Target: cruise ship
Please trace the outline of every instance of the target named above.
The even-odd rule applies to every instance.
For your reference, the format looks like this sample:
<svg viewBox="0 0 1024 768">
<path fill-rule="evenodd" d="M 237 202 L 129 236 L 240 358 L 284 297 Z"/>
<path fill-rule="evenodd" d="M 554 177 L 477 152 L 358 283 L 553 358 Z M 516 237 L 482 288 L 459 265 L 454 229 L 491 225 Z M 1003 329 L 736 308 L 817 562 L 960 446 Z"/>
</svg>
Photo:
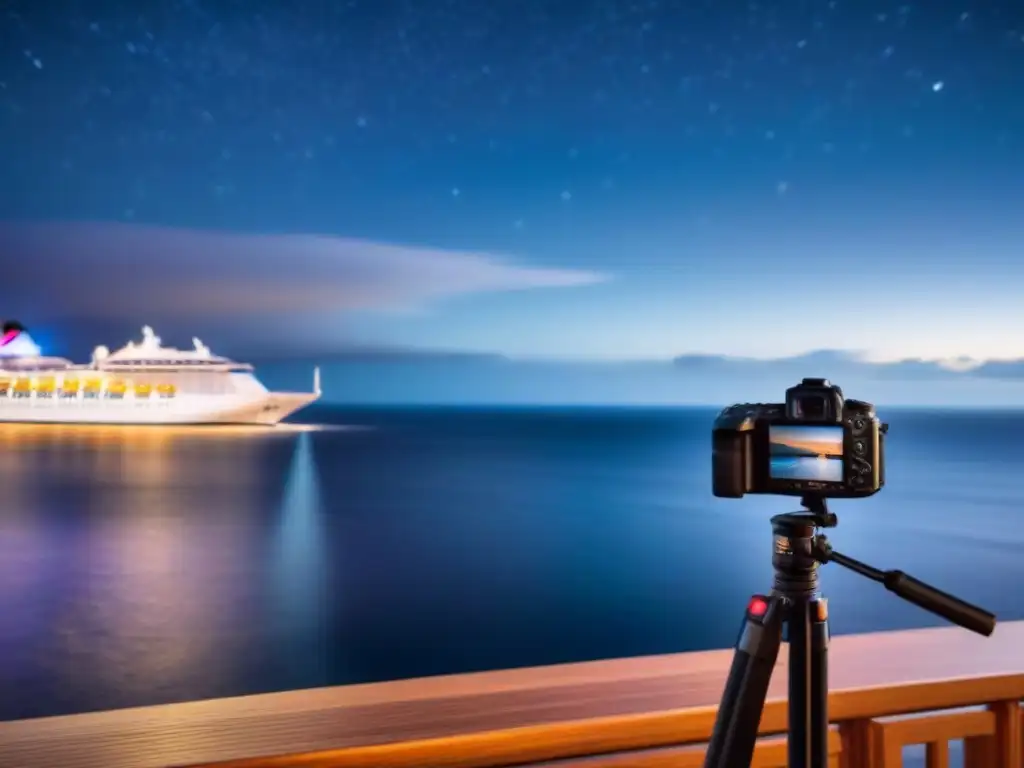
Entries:
<svg viewBox="0 0 1024 768">
<path fill-rule="evenodd" d="M 193 339 L 193 349 L 183 350 L 164 346 L 149 326 L 142 328 L 142 341 L 132 342 L 113 352 L 102 346 L 95 348 L 90 365 L 77 365 L 64 358 L 44 356 L 21 323 L 6 322 L 0 336 L 0 422 L 114 424 L 222 424 L 273 425 L 320 398 L 319 370 L 314 368 L 312 393 L 270 392 L 255 377 L 252 366 L 215 355 L 198 339 Z"/>
</svg>

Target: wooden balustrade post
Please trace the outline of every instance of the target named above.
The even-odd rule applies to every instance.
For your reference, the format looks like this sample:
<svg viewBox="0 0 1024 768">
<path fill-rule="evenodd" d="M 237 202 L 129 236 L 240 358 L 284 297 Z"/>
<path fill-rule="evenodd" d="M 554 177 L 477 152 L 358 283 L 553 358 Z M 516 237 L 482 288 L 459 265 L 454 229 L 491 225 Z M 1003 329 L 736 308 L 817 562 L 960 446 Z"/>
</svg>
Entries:
<svg viewBox="0 0 1024 768">
<path fill-rule="evenodd" d="M 902 768 L 902 761 L 903 741 L 895 737 L 893 729 L 887 729 L 886 724 L 876 720 L 872 720 L 868 722 L 870 752 L 868 754 L 868 762 L 864 764 L 865 768 Z"/>
<path fill-rule="evenodd" d="M 993 760 L 992 765 L 1001 768 L 1024 768 L 1024 747 L 1022 747 L 1022 724 L 1024 717 L 1020 705 L 1016 700 L 995 702 L 989 705 L 988 709 L 995 717 L 995 735 L 993 741 Z"/>
<path fill-rule="evenodd" d="M 977 736 L 963 738 L 964 752 L 963 764 L 964 768 L 1003 768 L 1003 764 L 996 762 L 994 758 L 995 750 L 992 736 Z"/>
<path fill-rule="evenodd" d="M 939 742 L 932 742 L 925 745 L 926 752 L 925 757 L 926 768 L 949 768 L 949 744 L 946 740 Z"/>
<path fill-rule="evenodd" d="M 843 722 L 839 724 L 839 730 L 842 742 L 841 768 L 871 768 L 871 758 L 876 748 L 875 743 L 874 731 L 872 730 L 870 720 L 862 719 Z"/>
</svg>

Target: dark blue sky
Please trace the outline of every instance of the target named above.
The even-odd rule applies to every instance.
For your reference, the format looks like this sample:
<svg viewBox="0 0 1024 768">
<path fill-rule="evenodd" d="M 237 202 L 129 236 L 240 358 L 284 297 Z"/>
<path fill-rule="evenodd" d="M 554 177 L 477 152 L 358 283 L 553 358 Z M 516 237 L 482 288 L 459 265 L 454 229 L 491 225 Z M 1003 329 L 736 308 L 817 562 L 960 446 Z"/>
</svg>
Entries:
<svg viewBox="0 0 1024 768">
<path fill-rule="evenodd" d="M 1019 3 L 709 2 L 450 1 L 85 3 L 6 2 L 0 32 L 0 219 L 5 220 L 0 301 L 51 336 L 159 321 L 162 335 L 185 341 L 196 329 L 240 346 L 258 318 L 324 346 L 353 343 L 492 351 L 517 356 L 616 359 L 663 358 L 687 352 L 777 357 L 823 348 L 865 351 L 874 358 L 1024 358 L 1024 9 Z M 25 221 L 79 222 L 70 226 L 25 229 Z"/>
</svg>

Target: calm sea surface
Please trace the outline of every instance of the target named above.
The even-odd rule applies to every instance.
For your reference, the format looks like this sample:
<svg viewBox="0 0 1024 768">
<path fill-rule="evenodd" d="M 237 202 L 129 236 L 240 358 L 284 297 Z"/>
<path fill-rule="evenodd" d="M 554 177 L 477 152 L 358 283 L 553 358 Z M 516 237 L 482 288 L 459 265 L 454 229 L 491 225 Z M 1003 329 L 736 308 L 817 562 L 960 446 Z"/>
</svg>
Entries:
<svg viewBox="0 0 1024 768">
<path fill-rule="evenodd" d="M 0 691 L 0 720 L 316 686 L 728 646 L 733 642 L 748 595 L 771 586 L 769 515 L 798 507 L 789 498 L 712 499 L 710 492 L 710 428 L 714 412 L 702 409 L 341 410 L 323 407 L 307 415 L 320 426 L 277 430 L 183 430 L 0 426 Z M 890 424 L 886 489 L 872 499 L 835 503 L 842 524 L 829 536 L 837 549 L 881 567 L 898 567 L 1014 620 L 1024 616 L 1024 484 L 1024 413 L 881 411 Z M 836 633 L 932 625 L 940 621 L 833 564 L 822 571 Z"/>
</svg>

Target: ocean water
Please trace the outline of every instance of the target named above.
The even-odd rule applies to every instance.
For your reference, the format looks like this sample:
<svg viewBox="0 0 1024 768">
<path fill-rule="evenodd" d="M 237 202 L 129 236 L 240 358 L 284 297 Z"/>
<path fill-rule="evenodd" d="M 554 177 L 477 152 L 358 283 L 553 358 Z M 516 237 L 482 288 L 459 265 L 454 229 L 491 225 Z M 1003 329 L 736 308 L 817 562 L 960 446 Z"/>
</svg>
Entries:
<svg viewBox="0 0 1024 768">
<path fill-rule="evenodd" d="M 134 429 L 0 425 L 0 691 L 0 720 L 327 685 L 731 646 L 749 595 L 771 586 L 769 516 L 798 507 L 794 499 L 767 496 L 717 501 L 710 494 L 710 409 L 318 409 L 306 415 L 316 425 L 272 430 Z M 1024 551 L 1024 412 L 881 411 L 889 424 L 886 489 L 870 499 L 834 503 L 841 525 L 829 535 L 836 549 L 884 568 L 898 567 L 1013 620 L 1024 617 Z M 940 620 L 834 564 L 821 571 L 835 634 L 941 624 Z"/>
</svg>

